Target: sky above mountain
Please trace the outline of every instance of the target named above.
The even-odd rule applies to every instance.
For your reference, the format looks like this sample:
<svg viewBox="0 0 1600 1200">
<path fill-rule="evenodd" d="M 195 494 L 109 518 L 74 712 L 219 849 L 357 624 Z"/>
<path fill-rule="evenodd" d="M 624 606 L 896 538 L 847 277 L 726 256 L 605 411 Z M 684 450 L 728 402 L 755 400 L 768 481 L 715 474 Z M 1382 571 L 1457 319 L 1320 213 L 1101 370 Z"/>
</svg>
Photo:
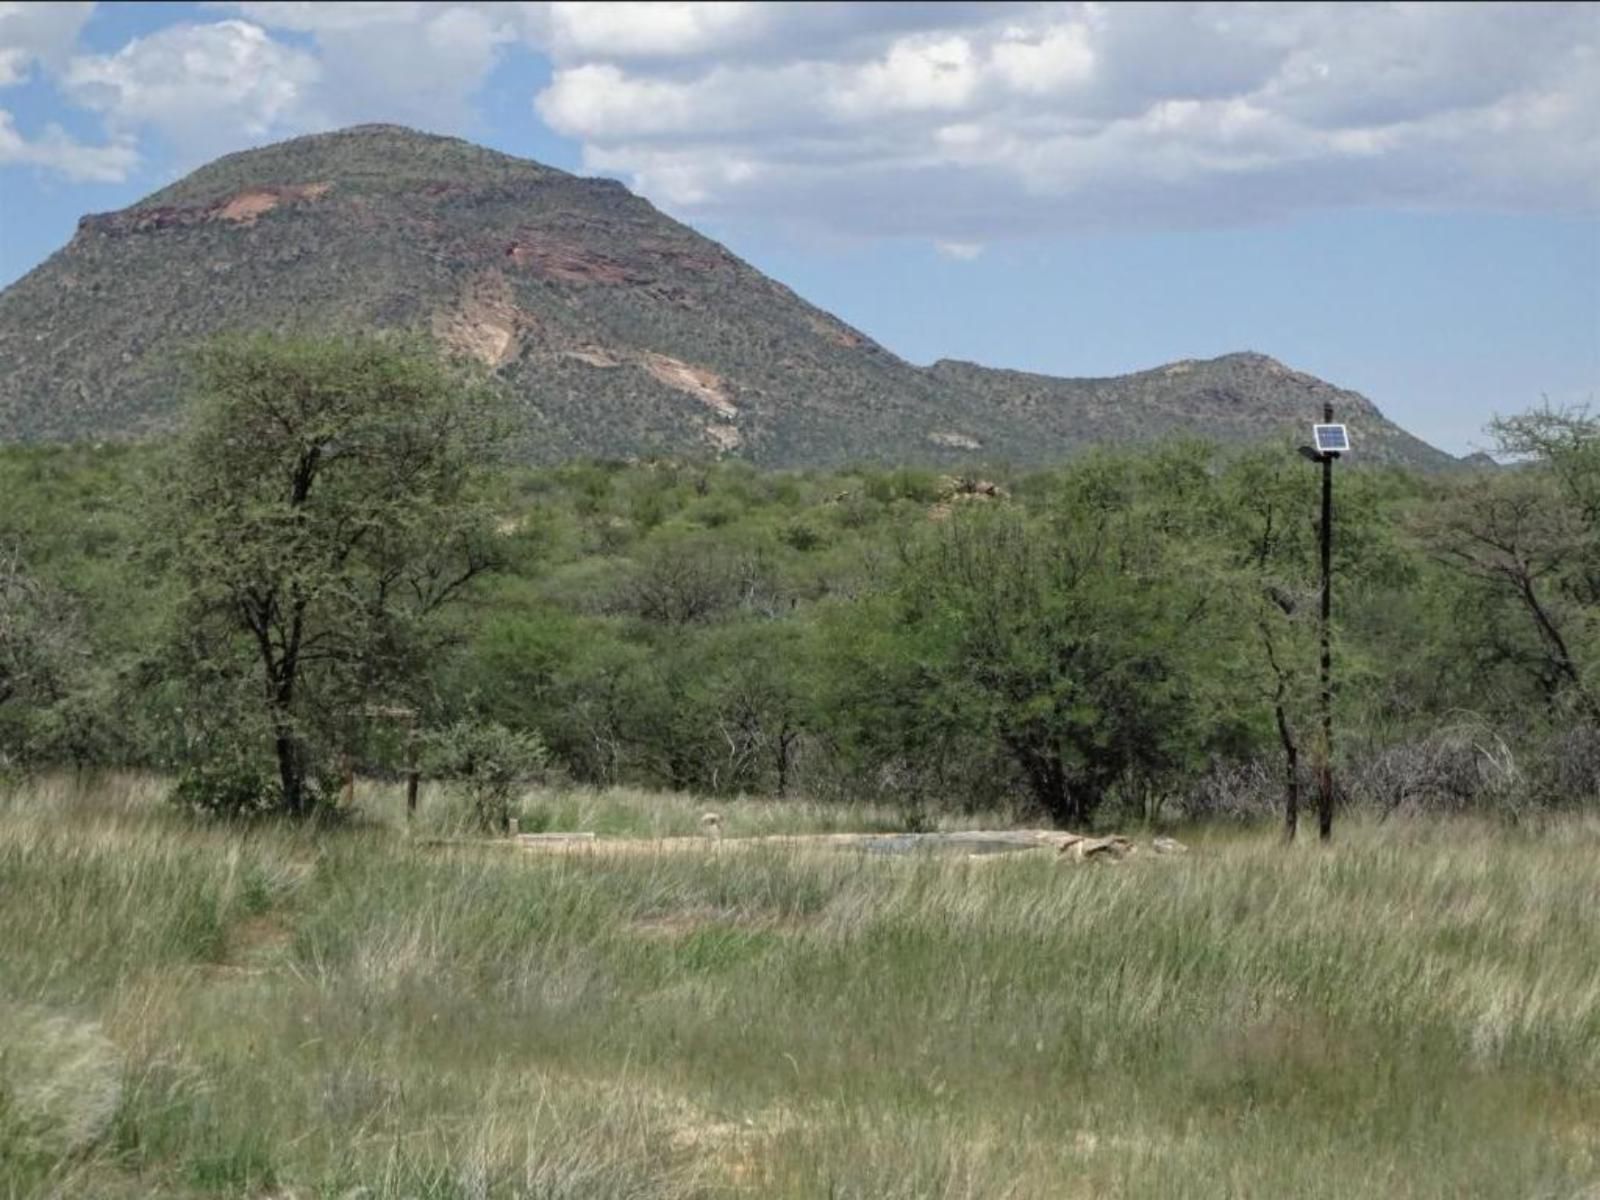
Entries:
<svg viewBox="0 0 1600 1200">
<path fill-rule="evenodd" d="M 1249 348 L 1368 394 L 1405 427 L 1457 453 L 1484 444 L 1482 425 L 1495 412 L 1600 399 L 1600 12 L 1595 4 L 1372 5 L 320 3 L 0 4 L 0 285 L 20 276 L 69 239 L 79 214 L 120 208 L 220 153 L 364 121 L 393 122 L 461 136 L 571 170 L 614 176 L 915 362 L 952 357 L 1057 374 L 1102 375 Z"/>
</svg>

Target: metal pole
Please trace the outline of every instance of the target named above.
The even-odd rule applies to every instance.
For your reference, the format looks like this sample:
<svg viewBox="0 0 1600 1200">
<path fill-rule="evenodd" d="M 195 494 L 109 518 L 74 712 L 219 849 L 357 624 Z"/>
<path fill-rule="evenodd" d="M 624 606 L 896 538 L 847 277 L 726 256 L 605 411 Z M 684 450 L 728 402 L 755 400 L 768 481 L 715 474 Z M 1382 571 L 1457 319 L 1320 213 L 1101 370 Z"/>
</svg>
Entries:
<svg viewBox="0 0 1600 1200">
<path fill-rule="evenodd" d="M 1331 605 L 1332 472 L 1335 453 L 1323 453 L 1320 544 L 1321 555 L 1320 660 L 1321 743 L 1319 749 L 1319 838 L 1325 842 L 1331 839 L 1333 815 L 1333 784 L 1331 762 L 1333 750 L 1332 684 L 1330 627 Z M 1324 404 L 1324 424 L 1333 423 L 1333 406 Z"/>
</svg>

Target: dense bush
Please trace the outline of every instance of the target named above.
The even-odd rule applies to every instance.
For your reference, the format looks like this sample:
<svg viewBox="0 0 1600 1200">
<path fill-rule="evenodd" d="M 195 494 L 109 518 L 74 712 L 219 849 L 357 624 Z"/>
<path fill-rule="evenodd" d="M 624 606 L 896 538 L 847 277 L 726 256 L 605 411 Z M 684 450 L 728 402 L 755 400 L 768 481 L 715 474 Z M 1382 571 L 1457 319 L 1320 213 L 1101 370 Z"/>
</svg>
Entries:
<svg viewBox="0 0 1600 1200">
<path fill-rule="evenodd" d="M 501 832 L 507 828 L 516 796 L 546 767 L 549 754 L 536 732 L 511 730 L 500 724 L 462 721 L 429 735 L 423 763 L 431 775 L 455 782 L 468 799 L 476 825 L 487 832 Z"/>
<path fill-rule="evenodd" d="M 314 667 L 322 689 L 295 700 L 309 780 L 349 753 L 368 771 L 404 770 L 405 739 L 374 713 L 394 704 L 461 743 L 495 738 L 522 772 L 547 759 L 579 782 L 897 803 L 914 812 L 1005 807 L 1070 823 L 1169 817 L 1256 819 L 1280 812 L 1291 777 L 1310 808 L 1318 743 L 1316 475 L 1285 446 L 1225 457 L 1184 445 L 1094 457 L 1028 477 L 990 470 L 963 479 L 892 469 L 762 474 L 744 465 L 653 462 L 502 470 L 482 482 L 476 504 L 492 513 L 494 575 L 419 640 L 407 614 L 363 627 L 365 652 Z M 1600 683 L 1600 463 L 1595 422 L 1584 415 L 1543 413 L 1505 425 L 1507 446 L 1530 457 L 1524 467 L 1447 478 L 1342 466 L 1335 548 L 1336 780 L 1340 802 L 1382 812 L 1441 810 L 1516 813 L 1600 800 Z M 110 761 L 185 768 L 178 801 L 202 811 L 249 811 L 269 800 L 275 776 L 193 763 L 197 748 L 226 741 L 215 715 L 252 702 L 237 636 L 196 637 L 183 618 L 180 563 L 151 541 L 144 500 L 162 451 L 69 449 L 0 451 L 1 540 L 27 577 L 0 597 L 10 608 L 7 662 L 29 665 L 32 691 L 0 698 L 0 761 Z M 501 825 L 508 781 L 484 786 L 481 820 Z M 467 778 L 466 753 L 432 757 L 433 769 Z"/>
<path fill-rule="evenodd" d="M 237 819 L 263 815 L 275 807 L 279 797 L 278 784 L 267 765 L 234 757 L 190 763 L 182 768 L 170 794 L 170 801 L 181 809 L 195 814 L 226 819 Z"/>
</svg>

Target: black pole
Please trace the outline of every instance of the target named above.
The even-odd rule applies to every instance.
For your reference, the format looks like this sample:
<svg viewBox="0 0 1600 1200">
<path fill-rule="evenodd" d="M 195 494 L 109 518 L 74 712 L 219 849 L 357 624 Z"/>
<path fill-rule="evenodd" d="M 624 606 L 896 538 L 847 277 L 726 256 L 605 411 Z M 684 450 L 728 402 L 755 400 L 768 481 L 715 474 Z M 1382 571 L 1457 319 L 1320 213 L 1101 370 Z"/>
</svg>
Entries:
<svg viewBox="0 0 1600 1200">
<path fill-rule="evenodd" d="M 1330 632 L 1331 600 L 1332 472 L 1335 453 L 1325 452 L 1322 457 L 1323 474 L 1322 483 L 1320 543 L 1321 554 L 1320 657 L 1320 695 L 1322 731 L 1319 768 L 1319 838 L 1325 842 L 1331 839 L 1333 816 L 1333 784 L 1331 762 L 1333 751 L 1331 644 Z M 1333 423 L 1333 406 L 1324 404 L 1324 424 Z"/>
</svg>

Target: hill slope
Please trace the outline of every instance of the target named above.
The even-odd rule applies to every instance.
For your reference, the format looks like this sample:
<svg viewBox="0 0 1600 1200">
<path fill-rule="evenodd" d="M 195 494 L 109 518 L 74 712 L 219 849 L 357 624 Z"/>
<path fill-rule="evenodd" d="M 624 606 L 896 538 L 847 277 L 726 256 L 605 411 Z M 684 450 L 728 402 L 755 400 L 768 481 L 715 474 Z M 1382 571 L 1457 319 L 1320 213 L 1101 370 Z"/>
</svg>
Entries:
<svg viewBox="0 0 1600 1200">
<path fill-rule="evenodd" d="M 71 243 L 0 295 L 0 439 L 132 438 L 170 429 L 179 411 L 181 347 L 206 334 L 232 328 L 422 328 L 496 368 L 526 411 L 527 458 L 723 451 L 769 465 L 827 464 L 854 458 L 940 463 L 983 457 L 1035 464 L 1105 441 L 1140 440 L 1180 431 L 1246 439 L 1303 429 L 1326 394 L 1336 399 L 1366 458 L 1437 467 L 1455 461 L 1389 424 L 1369 402 L 1256 355 L 1235 355 L 1107 380 L 1066 380 L 947 362 L 916 368 L 611 180 L 584 178 L 451 139 L 389 126 L 363 126 L 227 156 L 121 212 L 84 217 Z"/>
</svg>

